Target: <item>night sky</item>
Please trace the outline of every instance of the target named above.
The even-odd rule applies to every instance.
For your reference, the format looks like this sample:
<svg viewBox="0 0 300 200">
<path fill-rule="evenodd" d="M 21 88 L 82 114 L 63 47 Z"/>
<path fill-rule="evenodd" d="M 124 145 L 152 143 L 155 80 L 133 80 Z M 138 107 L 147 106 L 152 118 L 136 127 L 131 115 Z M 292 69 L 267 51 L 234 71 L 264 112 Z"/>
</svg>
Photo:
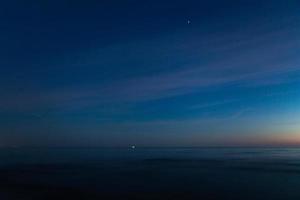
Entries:
<svg viewBox="0 0 300 200">
<path fill-rule="evenodd" d="M 240 0 L 179 1 L 173 0 L 131 1 L 126 0 L 88 1 L 54 1 L 16 1 L 12 0 L 0 2 L 0 146 L 131 146 L 204 146 L 251 145 L 300 145 L 300 0 Z"/>
</svg>

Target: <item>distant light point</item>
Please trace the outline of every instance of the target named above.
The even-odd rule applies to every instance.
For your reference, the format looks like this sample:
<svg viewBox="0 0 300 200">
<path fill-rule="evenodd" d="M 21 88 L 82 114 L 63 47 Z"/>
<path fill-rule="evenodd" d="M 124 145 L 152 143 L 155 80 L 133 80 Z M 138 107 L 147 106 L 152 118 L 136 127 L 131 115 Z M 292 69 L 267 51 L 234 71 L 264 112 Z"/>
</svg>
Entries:
<svg viewBox="0 0 300 200">
<path fill-rule="evenodd" d="M 134 144 L 133 146 L 131 146 L 132 149 L 136 149 L 135 148 Z"/>
<path fill-rule="evenodd" d="M 187 24 L 190 24 L 192 22 L 189 20 L 187 20 Z"/>
</svg>

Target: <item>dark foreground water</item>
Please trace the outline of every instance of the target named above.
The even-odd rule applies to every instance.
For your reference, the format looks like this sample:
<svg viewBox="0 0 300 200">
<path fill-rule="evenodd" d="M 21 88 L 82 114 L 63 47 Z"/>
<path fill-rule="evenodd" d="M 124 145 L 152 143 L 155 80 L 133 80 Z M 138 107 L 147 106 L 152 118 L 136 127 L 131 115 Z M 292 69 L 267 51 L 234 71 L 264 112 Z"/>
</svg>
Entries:
<svg viewBox="0 0 300 200">
<path fill-rule="evenodd" d="M 127 148 L 112 149 L 106 148 L 82 149 L 0 149 L 0 200 L 46 200 L 51 199 L 62 200 L 117 199 L 168 199 L 172 200 L 177 199 L 239 199 L 243 200 L 252 199 L 295 199 L 300 200 L 300 149 L 284 148 L 139 148 L 133 149 Z"/>
</svg>

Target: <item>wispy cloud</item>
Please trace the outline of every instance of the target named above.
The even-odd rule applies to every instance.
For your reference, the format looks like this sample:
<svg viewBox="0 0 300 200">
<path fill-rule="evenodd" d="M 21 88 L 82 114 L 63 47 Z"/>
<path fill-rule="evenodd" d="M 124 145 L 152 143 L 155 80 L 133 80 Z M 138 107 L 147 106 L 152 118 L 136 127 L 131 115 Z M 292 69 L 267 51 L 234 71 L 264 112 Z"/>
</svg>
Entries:
<svg viewBox="0 0 300 200">
<path fill-rule="evenodd" d="M 276 32 L 265 33 L 258 37 L 242 38 L 240 40 L 231 36 L 225 37 L 223 35 L 221 42 L 219 36 L 216 38 L 220 41 L 213 45 L 213 37 L 210 39 L 211 43 L 207 43 L 207 52 L 202 40 L 199 41 L 196 49 L 194 49 L 195 45 L 187 44 L 183 51 L 179 47 L 184 44 L 183 39 L 176 43 L 172 39 L 172 45 L 163 44 L 164 54 L 167 54 L 168 49 L 177 56 L 190 57 L 187 55 L 191 54 L 193 58 L 200 57 L 202 53 L 208 52 L 215 59 L 201 63 L 194 62 L 185 64 L 172 70 L 164 71 L 149 75 L 143 75 L 121 79 L 99 84 L 89 84 L 78 86 L 73 85 L 58 89 L 49 89 L 45 91 L 28 91 L 3 95 L 0 101 L 1 108 L 18 107 L 35 107 L 49 105 L 54 106 L 77 105 L 75 106 L 98 105 L 109 102 L 132 102 L 152 100 L 198 92 L 205 88 L 222 87 L 231 84 L 248 87 L 250 86 L 255 87 L 280 84 L 291 81 L 286 74 L 295 72 L 300 70 L 299 66 L 300 62 L 295 52 L 300 50 L 300 41 L 298 37 L 290 37 L 282 43 L 278 38 L 286 37 L 290 34 L 281 30 Z M 158 41 L 151 41 L 157 44 L 163 40 L 159 39 Z M 155 45 L 150 46 L 155 50 Z M 123 49 L 121 45 L 117 49 Z M 197 41 L 194 37 L 192 41 Z M 147 45 L 142 44 L 143 47 Z"/>
</svg>

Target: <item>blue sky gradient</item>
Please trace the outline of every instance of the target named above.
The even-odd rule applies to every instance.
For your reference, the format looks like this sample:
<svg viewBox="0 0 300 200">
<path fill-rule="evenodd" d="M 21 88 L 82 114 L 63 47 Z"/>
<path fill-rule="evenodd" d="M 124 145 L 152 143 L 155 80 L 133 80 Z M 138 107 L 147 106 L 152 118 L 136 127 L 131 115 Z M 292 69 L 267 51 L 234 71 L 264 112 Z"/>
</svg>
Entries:
<svg viewBox="0 0 300 200">
<path fill-rule="evenodd" d="M 300 4 L 297 0 L 233 1 L 129 1 L 25 1 L 16 1 L 2 2 L 0 8 L 0 58 L 0 146 L 127 146 L 132 144 L 144 146 L 279 145 L 291 145 L 300 144 L 300 56 Z"/>
</svg>

